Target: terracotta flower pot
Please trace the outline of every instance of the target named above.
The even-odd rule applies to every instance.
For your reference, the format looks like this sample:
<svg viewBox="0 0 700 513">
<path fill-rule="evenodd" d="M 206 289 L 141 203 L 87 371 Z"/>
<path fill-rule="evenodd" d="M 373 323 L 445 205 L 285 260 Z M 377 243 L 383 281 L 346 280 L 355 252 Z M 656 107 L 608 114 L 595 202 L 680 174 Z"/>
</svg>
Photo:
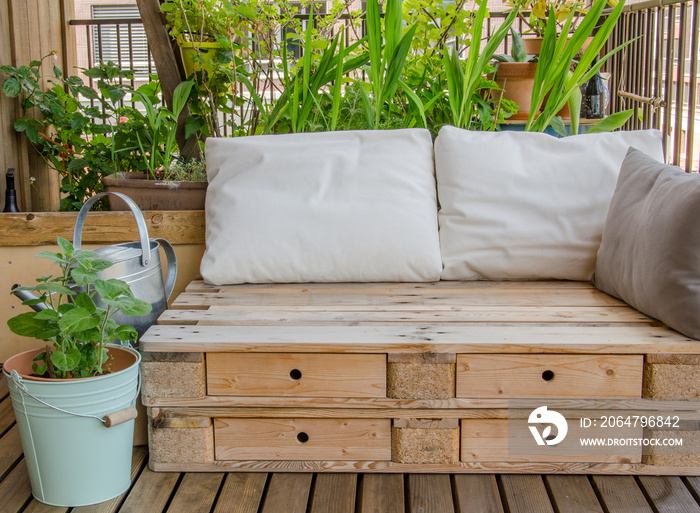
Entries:
<svg viewBox="0 0 700 513">
<path fill-rule="evenodd" d="M 117 173 L 118 177 L 113 175 L 102 178 L 107 192 L 119 192 L 125 194 L 134 200 L 142 211 L 157 210 L 204 210 L 206 191 L 208 183 L 204 182 L 146 180 L 146 173 L 137 173 Z M 110 210 L 115 211 L 122 211 L 128 209 L 124 202 L 118 198 L 109 196 Z"/>
<path fill-rule="evenodd" d="M 502 98 L 513 101 L 519 105 L 519 112 L 508 118 L 512 120 L 523 120 L 529 117 L 532 94 L 537 63 L 507 62 L 499 63 L 498 69 L 495 75 L 495 79 L 501 89 L 503 89 Z"/>
</svg>

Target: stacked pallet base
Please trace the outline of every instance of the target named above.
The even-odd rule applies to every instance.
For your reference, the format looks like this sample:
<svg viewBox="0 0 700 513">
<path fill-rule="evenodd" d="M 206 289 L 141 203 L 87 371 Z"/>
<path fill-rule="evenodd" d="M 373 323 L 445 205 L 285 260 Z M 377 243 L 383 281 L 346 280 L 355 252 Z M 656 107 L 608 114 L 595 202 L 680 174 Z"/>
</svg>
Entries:
<svg viewBox="0 0 700 513">
<path fill-rule="evenodd" d="M 700 342 L 684 337 L 582 282 L 443 282 L 432 284 L 335 284 L 210 286 L 195 280 L 142 339 L 144 404 L 149 408 L 150 468 L 165 471 L 256 471 L 592 473 L 700 474 Z M 545 407 L 565 419 L 567 432 L 548 416 L 535 418 Z M 683 448 L 652 445 L 651 439 L 683 439 Z M 583 447 L 581 439 L 613 440 L 610 447 Z"/>
</svg>

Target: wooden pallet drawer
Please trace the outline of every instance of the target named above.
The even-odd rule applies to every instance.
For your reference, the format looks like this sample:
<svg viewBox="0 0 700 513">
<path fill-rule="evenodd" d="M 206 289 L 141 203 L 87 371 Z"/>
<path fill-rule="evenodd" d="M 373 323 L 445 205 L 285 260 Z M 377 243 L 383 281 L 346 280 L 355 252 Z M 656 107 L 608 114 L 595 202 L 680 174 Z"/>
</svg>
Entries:
<svg viewBox="0 0 700 513">
<path fill-rule="evenodd" d="M 383 461 L 391 459 L 391 419 L 241 419 L 217 418 L 214 422 L 215 446 L 215 459 L 220 460 L 320 460 Z"/>
<path fill-rule="evenodd" d="M 568 355 L 546 354 L 539 355 L 525 354 L 462 354 L 457 356 L 456 375 L 456 397 L 479 398 L 632 398 L 641 397 L 643 367 L 643 355 Z"/>
<path fill-rule="evenodd" d="M 530 431 L 526 418 L 514 420 L 502 419 L 465 419 L 461 421 L 461 461 L 466 462 L 546 463 L 567 463 L 571 462 L 594 463 L 641 463 L 642 455 L 642 445 L 637 446 L 608 448 L 602 447 L 582 448 L 580 438 L 592 439 L 599 437 L 607 439 L 610 435 L 610 431 L 596 427 L 582 428 L 578 417 L 568 418 L 568 431 L 564 440 L 556 445 L 538 446 Z M 614 430 L 615 436 L 639 439 L 643 437 L 643 427 L 639 427 Z"/>
<path fill-rule="evenodd" d="M 379 354 L 335 354 L 281 353 L 206 353 L 207 395 L 266 396 L 337 397 L 386 397 L 386 356 Z"/>
</svg>

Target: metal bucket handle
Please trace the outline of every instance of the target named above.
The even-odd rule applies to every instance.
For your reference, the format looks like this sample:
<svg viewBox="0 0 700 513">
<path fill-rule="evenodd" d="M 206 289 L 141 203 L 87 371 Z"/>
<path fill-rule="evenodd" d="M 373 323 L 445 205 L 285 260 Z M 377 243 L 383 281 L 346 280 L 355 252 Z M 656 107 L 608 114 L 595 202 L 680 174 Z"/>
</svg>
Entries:
<svg viewBox="0 0 700 513">
<path fill-rule="evenodd" d="M 177 275 L 177 261 L 176 254 L 173 247 L 170 242 L 162 238 L 154 238 L 163 248 L 167 261 L 167 270 L 166 279 L 164 284 L 166 301 L 169 299 L 174 289 Z"/>
<path fill-rule="evenodd" d="M 73 238 L 73 245 L 75 249 L 80 249 L 81 245 L 84 222 L 88 212 L 97 200 L 108 194 L 115 195 L 124 201 L 134 215 L 138 229 L 142 252 L 141 259 L 142 266 L 147 266 L 150 261 L 150 246 L 147 227 L 145 220 L 139 208 L 133 200 L 125 194 L 114 192 L 103 192 L 93 196 L 86 201 L 79 212 L 75 224 Z M 170 265 L 168 271 L 168 278 L 170 275 Z M 170 257 L 168 254 L 168 260 L 170 263 Z"/>
<path fill-rule="evenodd" d="M 62 409 L 52 405 L 40 399 L 28 391 L 25 386 L 21 377 L 17 371 L 13 369 L 11 372 L 11 378 L 14 383 L 21 394 L 25 394 L 41 404 L 59 412 L 70 415 L 79 417 L 96 419 L 103 423 L 107 427 L 112 427 L 136 418 L 137 414 L 137 409 L 133 406 L 111 413 L 101 417 L 94 415 L 77 413 Z M 134 405 L 140 390 L 140 372 L 139 374 L 139 382 L 136 395 L 132 402 Z M 25 405 L 25 415 L 27 414 Z"/>
</svg>

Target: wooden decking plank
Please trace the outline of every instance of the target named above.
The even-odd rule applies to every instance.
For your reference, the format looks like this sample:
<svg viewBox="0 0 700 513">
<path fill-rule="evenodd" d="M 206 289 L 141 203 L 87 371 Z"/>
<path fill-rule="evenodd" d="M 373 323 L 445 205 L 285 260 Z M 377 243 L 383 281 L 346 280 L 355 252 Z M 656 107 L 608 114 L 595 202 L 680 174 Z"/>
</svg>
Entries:
<svg viewBox="0 0 700 513">
<path fill-rule="evenodd" d="M 404 502 L 404 484 L 403 475 L 397 474 L 363 474 L 361 481 L 357 513 L 404 513 L 405 509 Z"/>
<path fill-rule="evenodd" d="M 313 474 L 307 473 L 290 473 L 288 474 L 273 474 L 268 484 L 267 490 L 260 513 L 277 513 L 281 512 L 290 513 L 306 513 L 313 476 Z"/>
<path fill-rule="evenodd" d="M 0 510 L 4 513 L 13 513 L 21 511 L 26 503 L 31 499 L 31 488 L 27 471 L 26 461 L 23 458 L 12 471 L 0 483 Z"/>
<path fill-rule="evenodd" d="M 549 488 L 552 498 L 553 505 L 557 511 L 572 513 L 604 513 L 604 512 L 589 481 L 587 476 L 577 476 L 551 475 L 545 477 L 546 484 Z"/>
<path fill-rule="evenodd" d="M 79 513 L 112 513 L 120 511 L 120 507 L 129 492 L 128 491 L 106 502 L 88 506 L 73 508 L 72 512 Z M 137 478 L 147 462 L 148 456 L 148 452 L 147 447 L 134 447 L 132 455 L 131 478 L 132 483 Z M 33 501 L 32 504 L 38 503 L 38 501 Z"/>
<path fill-rule="evenodd" d="M 456 503 L 456 508 L 458 513 L 480 513 L 484 512 L 495 513 L 503 513 L 503 507 L 495 475 L 491 474 L 472 475 L 462 474 L 454 475 L 454 491 Z"/>
<path fill-rule="evenodd" d="M 316 480 L 311 500 L 310 513 L 354 513 L 357 493 L 357 474 L 318 474 Z"/>
<path fill-rule="evenodd" d="M 409 474 L 407 483 L 408 489 L 408 510 L 412 513 L 454 513 L 454 506 L 450 476 L 446 474 Z"/>
<path fill-rule="evenodd" d="M 15 418 L 11 398 L 8 396 L 0 402 L 0 435 L 4 432 L 15 422 Z"/>
<path fill-rule="evenodd" d="M 17 425 L 15 425 L 7 431 L 7 432 L 0 440 L 0 477 L 6 474 L 11 467 L 21 458 L 23 453 L 18 429 Z"/>
<path fill-rule="evenodd" d="M 537 475 L 502 475 L 501 480 L 504 492 L 504 496 L 509 513 L 554 513 L 548 494 L 541 476 Z"/>
<path fill-rule="evenodd" d="M 589 322 L 594 323 L 648 323 L 653 321 L 643 314 L 630 308 L 620 307 L 508 307 L 465 307 L 458 310 L 386 310 L 364 311 L 281 309 L 253 309 L 248 307 L 228 306 L 213 306 L 206 309 L 197 309 L 167 310 L 157 319 L 160 325 L 197 325 L 237 326 L 297 325 L 312 326 L 332 324 L 383 323 L 448 323 L 501 322 L 536 323 L 550 322 L 567 323 Z"/>
<path fill-rule="evenodd" d="M 219 490 L 224 474 L 220 473 L 186 473 L 176 491 L 171 503 L 168 508 L 168 513 L 209 513 L 213 505 Z"/>
<path fill-rule="evenodd" d="M 180 473 L 156 473 L 145 467 L 127 497 L 119 511 L 121 513 L 141 513 L 145 511 L 156 513 L 163 511 L 175 488 L 180 477 Z"/>
<path fill-rule="evenodd" d="M 502 325 L 462 324 L 438 325 L 426 324 L 378 324 L 371 326 L 318 326 L 311 330 L 303 326 L 244 326 L 237 329 L 224 330 L 217 326 L 153 326 L 140 340 L 141 350 L 149 351 L 199 352 L 203 351 L 302 352 L 320 352 L 332 350 L 336 352 L 447 352 L 451 353 L 470 352 L 509 352 L 548 353 L 552 352 L 585 353 L 641 354 L 648 353 L 680 353 L 697 354 L 699 343 L 665 328 L 638 326 L 597 326 L 583 331 L 580 326 L 551 324 L 537 325 L 516 324 Z"/>
<path fill-rule="evenodd" d="M 648 498 L 653 505 L 656 511 L 663 513 L 696 513 L 700 512 L 700 507 L 679 477 L 673 476 L 640 476 L 639 481 L 645 492 Z"/>
<path fill-rule="evenodd" d="M 225 481 L 219 497 L 217 501 L 214 513 L 257 513 L 262 499 L 268 475 L 264 473 L 228 473 L 225 477 Z"/>
<path fill-rule="evenodd" d="M 696 501 L 700 503 L 700 476 L 692 476 L 685 478 L 685 481 Z"/>
<path fill-rule="evenodd" d="M 637 482 L 633 476 L 592 476 L 592 480 L 598 495 L 605 508 L 607 513 L 651 513 L 653 512 Z"/>
<path fill-rule="evenodd" d="M 0 398 L 3 398 L 9 395 L 9 390 L 7 382 L 4 373 L 0 372 Z"/>
</svg>

